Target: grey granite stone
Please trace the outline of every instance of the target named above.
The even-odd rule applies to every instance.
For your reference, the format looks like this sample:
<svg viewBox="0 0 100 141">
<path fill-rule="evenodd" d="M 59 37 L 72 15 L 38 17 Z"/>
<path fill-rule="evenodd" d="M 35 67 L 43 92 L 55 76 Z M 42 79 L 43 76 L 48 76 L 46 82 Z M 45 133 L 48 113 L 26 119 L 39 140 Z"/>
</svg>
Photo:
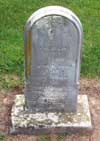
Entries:
<svg viewBox="0 0 100 141">
<path fill-rule="evenodd" d="M 31 113 L 27 108 L 25 104 L 25 99 L 24 95 L 16 95 L 14 104 L 12 108 L 11 115 L 12 126 L 10 132 L 12 134 L 40 134 L 59 133 L 66 133 L 71 134 L 75 133 L 86 134 L 91 132 L 92 130 L 92 126 L 90 113 L 89 109 L 88 100 L 86 95 L 79 95 L 78 97 L 78 101 L 77 112 L 75 113 L 70 113 L 52 112 L 45 112 L 41 113 L 39 112 L 35 113 Z"/>
<path fill-rule="evenodd" d="M 80 56 L 82 45 L 82 27 L 80 22 L 77 16 L 68 9 L 63 7 L 57 6 L 50 6 L 38 10 L 34 13 L 31 16 L 27 22 L 26 26 L 25 27 L 25 68 L 26 76 L 25 74 L 26 79 L 25 84 L 25 97 L 27 101 L 27 104 L 28 108 L 34 112 L 43 112 L 47 111 L 52 112 L 76 112 L 77 104 L 77 95 L 79 94 L 78 90 L 80 70 Z"/>
</svg>

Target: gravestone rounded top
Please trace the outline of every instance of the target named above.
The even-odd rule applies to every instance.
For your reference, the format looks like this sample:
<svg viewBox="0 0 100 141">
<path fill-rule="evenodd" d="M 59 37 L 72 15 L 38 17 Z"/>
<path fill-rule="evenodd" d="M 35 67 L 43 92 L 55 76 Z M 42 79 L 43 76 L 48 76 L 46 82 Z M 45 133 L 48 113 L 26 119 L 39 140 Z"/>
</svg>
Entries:
<svg viewBox="0 0 100 141">
<path fill-rule="evenodd" d="M 83 31 L 81 23 L 78 17 L 70 10 L 61 6 L 46 6 L 48 7 L 44 7 L 38 10 L 32 14 L 29 18 L 26 23 L 26 26 L 25 27 L 29 29 L 29 28 L 33 27 L 32 26 L 35 22 L 43 17 L 51 15 L 58 15 L 63 16 L 67 18 L 76 25 L 76 26 L 79 30 L 81 38 L 82 37 L 82 33 Z"/>
<path fill-rule="evenodd" d="M 82 26 L 77 16 L 72 12 L 69 9 L 58 6 L 48 6 L 50 7 L 45 7 L 40 9 L 34 13 L 32 15 L 28 20 L 25 27 L 25 72 L 26 80 L 25 93 L 28 105 L 29 108 L 35 112 L 38 111 L 42 112 L 45 111 L 66 111 L 71 112 L 76 111 L 77 101 L 78 87 L 80 71 L 80 59 L 82 39 Z"/>
<path fill-rule="evenodd" d="M 67 8 L 60 6 L 46 6 L 48 7 L 44 7 L 38 10 L 31 15 L 28 19 L 25 26 L 25 45 L 26 47 L 27 38 L 29 38 L 27 34 L 31 31 L 34 24 L 40 20 L 44 18 L 43 17 L 53 16 L 53 15 L 65 17 L 67 19 L 72 23 L 73 23 L 73 24 L 77 30 L 78 34 L 78 39 L 79 37 L 78 42 L 79 49 L 78 51 L 80 52 L 76 53 L 79 55 L 77 55 L 78 59 L 77 64 L 76 80 L 77 84 L 79 83 L 80 71 L 80 59 L 82 43 L 83 31 L 82 25 L 79 19 L 72 11 Z"/>
</svg>

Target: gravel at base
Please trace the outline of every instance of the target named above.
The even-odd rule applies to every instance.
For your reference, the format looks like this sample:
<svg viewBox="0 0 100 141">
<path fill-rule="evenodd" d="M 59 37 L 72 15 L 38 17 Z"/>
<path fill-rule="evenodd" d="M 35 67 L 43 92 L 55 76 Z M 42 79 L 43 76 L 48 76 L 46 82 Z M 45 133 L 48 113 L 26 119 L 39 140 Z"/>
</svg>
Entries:
<svg viewBox="0 0 100 141">
<path fill-rule="evenodd" d="M 81 82 L 80 89 L 80 94 L 84 94 L 88 95 L 89 100 L 90 110 L 92 115 L 92 119 L 94 126 L 94 131 L 92 136 L 92 140 L 95 141 L 100 141 L 100 80 L 92 79 L 81 79 L 80 84 Z M 9 94 L 5 94 L 4 90 L 3 92 L 2 90 L 0 93 L 0 134 L 7 134 L 7 133 L 9 129 L 10 119 L 9 121 L 10 117 L 9 119 L 10 115 L 10 112 L 11 106 L 13 102 L 14 94 L 13 92 Z M 24 141 L 28 140 L 29 141 L 34 141 L 32 140 L 36 141 L 38 137 L 22 135 L 18 135 L 16 136 L 9 136 L 3 141 Z M 53 135 L 49 136 L 51 137 L 47 137 L 49 138 L 53 137 Z M 83 138 L 79 139 L 82 140 L 82 139 Z M 65 141 L 67 141 L 66 138 Z M 4 97 L 7 96 L 6 98 Z M 72 138 L 74 138 L 73 136 Z M 61 140 L 63 141 L 63 139 Z"/>
</svg>

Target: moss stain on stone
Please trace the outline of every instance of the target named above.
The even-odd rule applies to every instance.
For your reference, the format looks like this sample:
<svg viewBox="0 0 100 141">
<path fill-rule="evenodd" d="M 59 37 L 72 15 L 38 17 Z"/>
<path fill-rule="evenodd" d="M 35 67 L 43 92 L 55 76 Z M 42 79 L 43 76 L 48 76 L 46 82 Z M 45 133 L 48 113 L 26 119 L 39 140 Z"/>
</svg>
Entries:
<svg viewBox="0 0 100 141">
<path fill-rule="evenodd" d="M 23 107 L 25 103 L 25 99 L 23 95 L 22 96 L 18 96 L 17 98 L 18 99 L 14 101 L 17 103 L 14 104 L 12 112 L 12 117 L 14 122 L 13 122 L 15 127 L 27 127 L 34 126 L 34 128 L 38 128 L 51 127 L 57 127 L 62 126 L 66 127 L 66 125 L 71 126 L 79 124 L 81 125 L 81 123 L 83 124 L 84 122 L 84 125 L 90 123 L 90 118 L 88 114 L 89 113 L 85 113 L 85 110 L 81 109 L 83 108 L 82 103 L 81 104 L 77 104 L 79 105 L 78 108 L 78 112 L 76 113 L 56 113 L 58 112 L 52 113 L 47 113 L 49 112 L 43 113 L 33 113 L 29 111 L 28 111 L 27 107 L 26 109 L 25 107 L 26 111 L 23 110 Z M 22 103 L 22 104 L 19 103 L 23 102 Z M 17 113 L 16 111 L 17 109 Z"/>
</svg>

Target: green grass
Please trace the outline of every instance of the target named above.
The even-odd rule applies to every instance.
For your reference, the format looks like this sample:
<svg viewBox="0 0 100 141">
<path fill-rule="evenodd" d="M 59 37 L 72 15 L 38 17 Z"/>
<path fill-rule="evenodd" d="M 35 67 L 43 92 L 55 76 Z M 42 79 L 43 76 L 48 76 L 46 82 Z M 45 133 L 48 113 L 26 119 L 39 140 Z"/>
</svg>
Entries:
<svg viewBox="0 0 100 141">
<path fill-rule="evenodd" d="M 0 134 L 0 140 L 3 140 L 7 138 L 6 135 Z"/>
<path fill-rule="evenodd" d="M 0 75 L 11 74 L 17 74 L 21 79 L 23 78 L 24 70 L 24 43 L 23 39 L 24 31 L 24 26 L 29 16 L 35 11 L 40 8 L 44 6 L 53 5 L 60 5 L 68 8 L 75 12 L 80 19 L 83 25 L 84 32 L 83 49 L 82 56 L 81 75 L 86 77 L 88 76 L 93 77 L 98 76 L 96 77 L 100 77 L 100 5 L 98 0 L 0 0 Z"/>
<path fill-rule="evenodd" d="M 18 88 L 22 89 L 23 87 L 23 78 L 16 76 L 18 75 L 12 74 L 14 75 L 10 74 L 4 74 L 0 75 L 0 90 L 3 89 L 7 90 L 14 89 L 18 89 Z"/>
<path fill-rule="evenodd" d="M 40 141 L 49 141 L 49 137 L 45 136 L 41 136 L 40 139 Z"/>
</svg>

